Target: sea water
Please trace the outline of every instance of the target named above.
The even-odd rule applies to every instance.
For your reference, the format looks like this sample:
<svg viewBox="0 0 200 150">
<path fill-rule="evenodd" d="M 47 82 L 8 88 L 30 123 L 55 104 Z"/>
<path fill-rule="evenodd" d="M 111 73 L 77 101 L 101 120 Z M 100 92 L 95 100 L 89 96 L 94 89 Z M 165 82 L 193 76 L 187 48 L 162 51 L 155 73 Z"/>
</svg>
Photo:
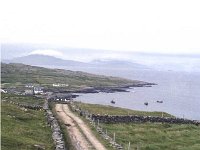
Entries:
<svg viewBox="0 0 200 150">
<path fill-rule="evenodd" d="M 116 69 L 94 68 L 86 68 L 88 69 L 81 70 L 93 73 L 113 76 L 117 76 L 135 80 L 141 80 L 158 84 L 151 87 L 136 87 L 128 90 L 131 92 L 102 93 L 86 94 L 80 94 L 80 96 L 76 98 L 76 100 L 88 103 L 110 105 L 137 110 L 150 111 L 162 111 L 167 112 L 178 117 L 192 119 L 196 120 L 200 120 L 200 73 L 196 72 L 184 72 L 168 71 L 148 70 L 120 69 L 121 68 Z M 116 102 L 115 104 L 111 104 L 110 101 L 114 99 Z M 144 105 L 145 102 L 148 102 L 148 106 Z M 163 101 L 163 103 L 159 103 L 156 101 Z"/>
</svg>

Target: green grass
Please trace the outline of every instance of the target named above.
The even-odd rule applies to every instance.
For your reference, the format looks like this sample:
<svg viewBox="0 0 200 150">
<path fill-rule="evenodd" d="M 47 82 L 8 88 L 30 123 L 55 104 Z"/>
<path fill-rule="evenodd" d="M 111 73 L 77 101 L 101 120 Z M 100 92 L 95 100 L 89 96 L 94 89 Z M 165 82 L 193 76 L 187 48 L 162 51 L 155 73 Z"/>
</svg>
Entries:
<svg viewBox="0 0 200 150">
<path fill-rule="evenodd" d="M 110 106 L 105 105 L 93 104 L 89 104 L 85 103 L 75 102 L 77 106 L 84 110 L 86 110 L 90 113 L 92 114 L 96 114 L 105 115 L 105 114 L 112 115 L 134 115 L 151 116 L 162 116 L 162 113 L 164 117 L 173 117 L 173 116 L 167 113 L 163 112 L 164 113 L 160 112 L 151 112 L 139 111 L 133 110 L 122 108 Z"/>
<path fill-rule="evenodd" d="M 1 104 L 1 149 L 4 150 L 16 150 L 18 149 L 23 150 L 28 150 L 26 149 L 34 150 L 38 148 L 34 147 L 35 143 L 36 144 L 44 146 L 46 150 L 50 150 L 55 148 L 53 143 L 51 130 L 49 126 L 47 126 L 46 120 L 44 115 L 44 111 L 40 111 L 30 110 L 24 111 L 16 106 L 16 105 L 9 103 L 9 101 L 3 101 Z M 4 96 L 4 98 L 9 96 Z M 9 98 L 6 99 L 9 100 Z M 20 101 L 19 98 L 18 101 Z"/>
<path fill-rule="evenodd" d="M 116 142 L 123 145 L 123 147 L 127 150 L 129 141 L 131 144 L 131 150 L 137 149 L 144 150 L 200 150 L 200 126 L 190 125 L 171 124 L 163 123 L 165 124 L 159 123 L 126 123 L 110 124 L 112 123 L 106 124 L 104 123 L 99 125 L 105 130 L 107 129 L 109 136 L 112 137 L 114 132 L 116 135 Z M 91 113 L 98 114 L 123 115 L 131 114 L 136 115 L 145 115 L 158 116 L 162 113 L 158 112 L 144 112 L 131 110 L 120 108 L 108 106 L 92 104 L 88 104 L 76 102 L 76 106 L 77 105 L 83 110 L 87 110 Z M 165 116 L 170 116 L 170 114 L 165 113 Z"/>
<path fill-rule="evenodd" d="M 17 95 L 11 94 L 6 94 L 2 93 L 1 96 L 1 98 L 2 100 L 11 101 L 22 104 L 33 105 L 42 105 L 44 104 L 44 100 L 41 98 L 30 96 Z"/>
<path fill-rule="evenodd" d="M 58 69 L 49 69 L 41 67 L 38 67 L 20 64 L 7 64 L 1 63 L 1 83 L 2 87 L 6 88 L 11 87 L 22 87 L 26 84 L 28 83 L 39 84 L 45 87 L 52 88 L 56 88 L 51 86 L 54 83 L 63 83 L 71 85 L 68 87 L 63 88 L 66 89 L 76 89 L 81 87 L 96 86 L 94 87 L 107 86 L 114 86 L 135 84 L 139 83 L 143 83 L 145 82 L 130 80 L 114 77 L 109 77 L 100 75 L 96 75 L 82 72 L 78 71 L 73 71 Z"/>
<path fill-rule="evenodd" d="M 118 124 L 102 124 L 103 128 L 108 130 L 107 131 L 112 138 L 114 131 L 116 135 L 116 141 L 121 144 L 127 149 L 129 141 L 131 144 L 131 149 L 135 149 L 138 147 L 143 150 L 199 150 L 200 146 L 200 128 L 199 126 L 191 125 L 182 125 L 170 124 L 148 123 L 142 123 L 144 124 L 138 123 L 139 124 L 134 123 L 124 124 L 125 123 L 122 123 Z"/>
</svg>

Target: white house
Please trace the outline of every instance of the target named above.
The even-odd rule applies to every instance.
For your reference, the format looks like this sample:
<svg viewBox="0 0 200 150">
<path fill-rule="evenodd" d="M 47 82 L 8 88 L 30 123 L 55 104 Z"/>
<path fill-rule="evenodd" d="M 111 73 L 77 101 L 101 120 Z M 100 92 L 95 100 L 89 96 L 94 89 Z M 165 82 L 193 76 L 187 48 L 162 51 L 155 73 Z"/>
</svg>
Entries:
<svg viewBox="0 0 200 150">
<path fill-rule="evenodd" d="M 33 84 L 29 83 L 24 86 L 28 88 L 33 88 L 34 87 Z"/>
<path fill-rule="evenodd" d="M 42 87 L 34 87 L 34 94 L 42 94 L 43 92 Z"/>
<path fill-rule="evenodd" d="M 53 87 L 66 87 L 70 85 L 67 84 L 55 83 L 54 82 Z"/>
<path fill-rule="evenodd" d="M 0 89 L 1 93 L 6 93 L 8 92 L 2 89 Z"/>
</svg>

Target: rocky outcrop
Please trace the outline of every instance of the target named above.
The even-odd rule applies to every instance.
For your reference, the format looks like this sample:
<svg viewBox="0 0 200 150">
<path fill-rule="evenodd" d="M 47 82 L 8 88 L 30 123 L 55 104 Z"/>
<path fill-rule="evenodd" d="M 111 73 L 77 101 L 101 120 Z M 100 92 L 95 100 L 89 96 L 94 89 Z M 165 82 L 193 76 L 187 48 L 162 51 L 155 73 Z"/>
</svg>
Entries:
<svg viewBox="0 0 200 150">
<path fill-rule="evenodd" d="M 189 124 L 200 125 L 200 121 L 184 119 L 182 118 L 177 118 L 161 117 L 145 116 L 139 116 L 135 115 L 131 116 L 121 116 L 101 115 L 94 115 L 93 113 L 92 118 L 92 119 L 97 120 L 99 120 L 99 122 L 108 123 L 124 123 L 139 122 L 137 123 L 151 122 L 156 123 L 156 122 L 160 123 L 164 123 L 179 124 Z"/>
</svg>

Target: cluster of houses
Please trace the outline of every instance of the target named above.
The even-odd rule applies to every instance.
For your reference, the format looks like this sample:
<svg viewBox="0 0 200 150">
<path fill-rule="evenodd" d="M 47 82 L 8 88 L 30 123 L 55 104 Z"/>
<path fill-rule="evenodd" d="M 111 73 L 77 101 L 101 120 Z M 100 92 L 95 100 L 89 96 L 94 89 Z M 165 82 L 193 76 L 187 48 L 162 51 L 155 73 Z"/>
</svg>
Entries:
<svg viewBox="0 0 200 150">
<path fill-rule="evenodd" d="M 25 92 L 24 94 L 27 95 L 32 95 L 43 94 L 44 93 L 43 89 L 44 88 L 39 86 L 35 86 L 32 84 L 26 84 L 25 87 L 26 87 Z"/>
<path fill-rule="evenodd" d="M 50 99 L 48 100 L 60 103 L 69 103 L 73 100 L 72 99 L 76 97 L 78 95 L 74 95 L 70 93 L 55 93 L 51 95 L 52 96 L 48 98 Z"/>
<path fill-rule="evenodd" d="M 6 89 L 0 89 L 0 92 L 3 93 L 11 93 L 19 95 L 41 95 L 45 94 L 44 89 L 44 87 L 42 87 L 38 84 L 29 83 L 25 84 L 25 85 L 26 86 L 18 88 L 14 87 Z M 69 86 L 68 84 L 56 83 L 52 84 L 53 87 L 65 87 Z M 70 98 L 69 97 L 68 95 L 67 98 L 63 97 L 61 98 L 59 97 L 54 100 L 61 101 L 68 101 L 66 100 Z"/>
</svg>

